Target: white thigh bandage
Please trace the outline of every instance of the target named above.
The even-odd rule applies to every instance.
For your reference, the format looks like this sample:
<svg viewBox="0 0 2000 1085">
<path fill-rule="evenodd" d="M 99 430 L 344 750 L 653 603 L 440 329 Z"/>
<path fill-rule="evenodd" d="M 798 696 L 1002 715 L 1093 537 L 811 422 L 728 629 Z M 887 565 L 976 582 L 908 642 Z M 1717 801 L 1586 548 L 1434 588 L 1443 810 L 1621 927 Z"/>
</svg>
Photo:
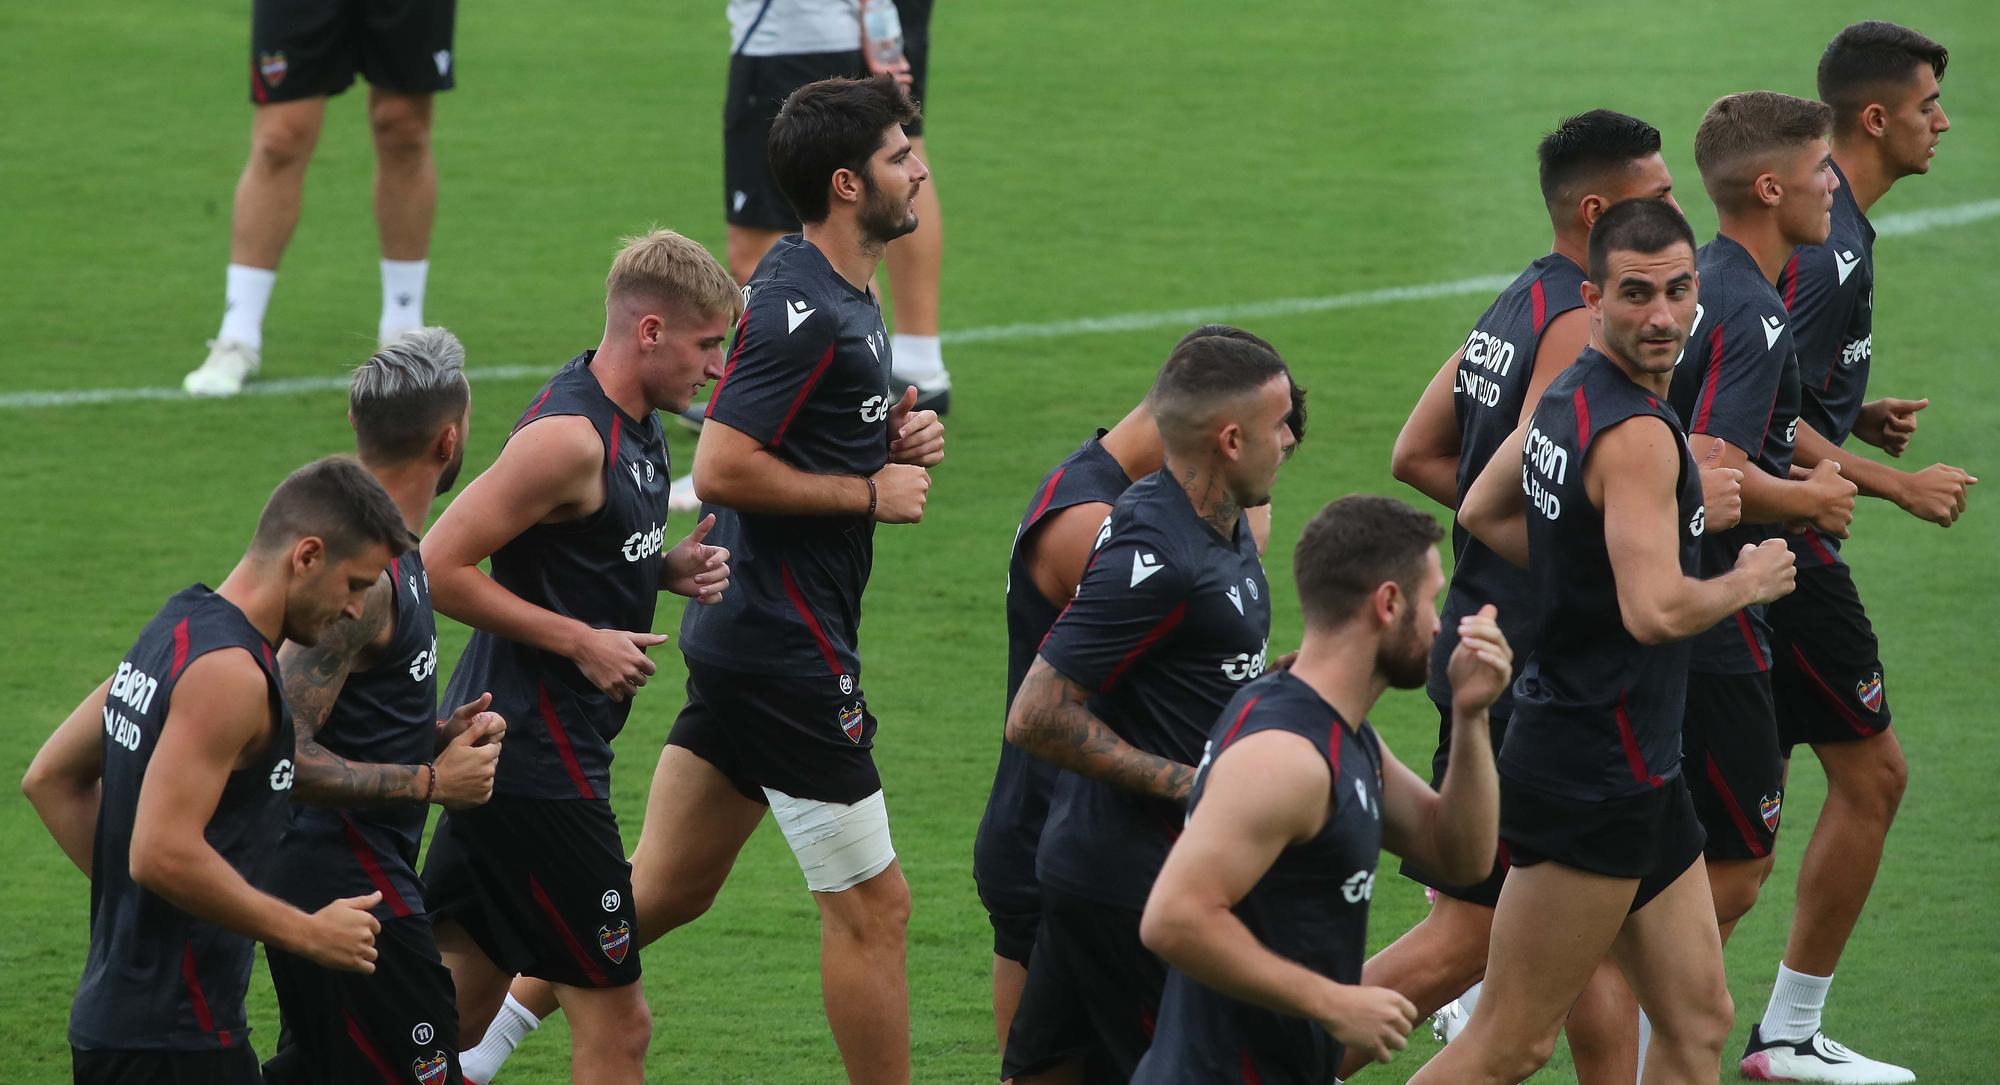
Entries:
<svg viewBox="0 0 2000 1085">
<path fill-rule="evenodd" d="M 775 819 L 795 855 L 811 892 L 842 892 L 881 873 L 896 858 L 889 832 L 884 796 L 880 790 L 851 805 L 824 801 L 796 798 L 767 787 L 762 789 Z"/>
</svg>

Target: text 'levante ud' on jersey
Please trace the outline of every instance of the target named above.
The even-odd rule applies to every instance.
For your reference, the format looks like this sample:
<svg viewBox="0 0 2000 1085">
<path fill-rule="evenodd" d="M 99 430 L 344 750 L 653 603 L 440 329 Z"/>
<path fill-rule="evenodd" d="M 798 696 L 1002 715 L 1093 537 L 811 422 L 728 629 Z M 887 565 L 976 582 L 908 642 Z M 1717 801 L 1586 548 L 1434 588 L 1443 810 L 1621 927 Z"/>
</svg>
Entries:
<svg viewBox="0 0 2000 1085">
<path fill-rule="evenodd" d="M 879 304 L 871 291 L 857 289 L 836 272 L 817 248 L 797 234 L 782 238 L 764 257 L 746 291 L 746 304 L 724 372 L 712 392 L 706 418 L 753 438 L 786 464 L 809 474 L 870 477 L 888 463 L 890 409 L 896 400 L 886 384 L 892 358 Z M 858 645 L 862 598 L 872 566 L 873 521 L 863 513 L 833 516 L 769 515 L 704 504 L 718 519 L 707 541 L 731 550 L 731 585 L 718 604 L 686 608 L 679 642 L 684 655 L 703 664 L 743 672 L 802 677 L 833 675 L 860 684 Z"/>
<path fill-rule="evenodd" d="M 1461 502 L 1478 474 L 1517 426 L 1532 378 L 1542 335 L 1556 317 L 1582 306 L 1583 269 L 1566 256 L 1553 252 L 1533 262 L 1501 293 L 1476 322 L 1459 354 L 1453 400 L 1460 441 L 1456 493 Z M 1525 574 L 1453 521 L 1454 566 L 1437 637 L 1433 641 L 1427 693 L 1438 706 L 1452 703 L 1447 664 L 1458 643 L 1457 620 L 1489 604 L 1496 606 L 1502 631 L 1510 643 L 1525 651 L 1535 642 L 1536 611 Z M 1513 710 L 1510 690 L 1493 707 L 1494 716 L 1505 716 Z"/>
<path fill-rule="evenodd" d="M 1781 274 L 1778 289 L 1790 313 L 1802 386 L 1802 419 L 1835 445 L 1843 445 L 1851 434 L 1865 398 L 1872 359 L 1872 295 L 1875 278 L 1872 248 L 1877 233 L 1854 199 L 1852 186 L 1835 164 L 1840 186 L 1834 193 L 1829 237 L 1824 244 L 1797 248 Z M 1784 535 L 1802 568 L 1839 563 L 1839 539 L 1813 529 Z"/>
<path fill-rule="evenodd" d="M 532 525 L 491 555 L 492 578 L 526 602 L 597 628 L 644 632 L 651 630 L 663 572 L 670 467 L 658 415 L 649 411 L 642 420 L 625 414 L 604 392 L 590 367 L 595 351 L 588 351 L 563 366 L 533 399 L 512 432 L 556 415 L 587 418 L 603 443 L 605 503 L 596 511 L 578 520 Z M 456 707 L 490 690 L 492 706 L 509 724 L 496 775 L 495 793 L 543 799 L 608 800 L 612 742 L 629 716 L 632 700 L 613 701 L 589 682 L 568 658 L 474 630 L 447 687 L 444 701 Z"/>
<path fill-rule="evenodd" d="M 1351 728 L 1310 686 L 1286 671 L 1266 676 L 1241 690 L 1216 721 L 1189 799 L 1190 812 L 1198 810 L 1212 766 L 1238 741 L 1260 732 L 1277 731 L 1300 736 L 1330 769 L 1329 813 L 1318 833 L 1305 842 L 1288 845 L 1233 911 L 1265 948 L 1342 984 L 1359 984 L 1367 946 L 1367 919 L 1381 847 L 1382 754 L 1378 738 L 1366 720 Z M 1343 1046 L 1316 1022 L 1245 1003 L 1203 985 L 1176 969 L 1169 970 L 1153 1044 L 1134 1078 L 1134 1084 L 1253 1080 L 1270 1085 L 1320 1085 L 1332 1081 L 1343 1056 Z"/>
<path fill-rule="evenodd" d="M 1543 610 L 1542 640 L 1515 684 L 1516 707 L 1499 758 L 1504 775 L 1556 795 L 1584 802 L 1618 798 L 1662 786 L 1679 773 L 1689 642 L 1643 646 L 1623 623 L 1602 511 L 1589 500 L 1585 479 L 1586 460 L 1596 439 L 1613 427 L 1656 419 L 1671 435 L 1680 460 L 1675 531 L 1680 573 L 1695 576 L 1705 513 L 1700 478 L 1672 408 L 1634 382 L 1606 356 L 1587 347 L 1577 362 L 1555 378 L 1533 411 L 1523 452 L 1531 583 Z"/>
<path fill-rule="evenodd" d="M 1260 676 L 1268 664 L 1270 613 L 1268 586 L 1247 520 L 1240 519 L 1227 539 L 1198 515 L 1183 487 L 1164 469 L 1133 484 L 1117 501 L 1076 594 L 1038 649 L 1041 657 L 1066 679 L 1092 692 L 1087 708 L 1128 743 L 1151 754 L 1195 765 L 1215 719 L 1242 685 Z M 1087 900 L 1139 910 L 1184 819 L 1180 805 L 1144 797 L 1083 776 L 1060 776 L 1039 850 L 1038 875 L 1043 883 Z"/>
<path fill-rule="evenodd" d="M 246 880 L 257 884 L 282 831 L 293 784 L 293 733 L 272 646 L 237 607 L 201 584 L 170 597 L 119 664 L 105 701 L 101 793 L 93 843 L 89 955 L 70 1015 L 69 1042 L 81 1050 L 201 1051 L 237 1047 L 248 1041 L 244 1001 L 254 957 L 253 940 L 192 916 L 131 880 L 130 871 L 132 837 L 141 789 L 179 681 L 190 666 L 213 651 L 242 650 L 255 659 L 265 675 L 272 724 L 269 741 L 251 764 L 231 771 L 203 833 L 208 844 Z"/>
<path fill-rule="evenodd" d="M 1027 558 L 1036 530 L 1057 513 L 1080 504 L 1114 504 L 1133 482 L 1101 442 L 1106 431 L 1100 430 L 1041 480 L 1028 502 L 1014 537 L 1006 586 L 1008 663 L 1005 705 L 1007 709 L 1061 610 L 1038 590 Z M 987 896 L 1014 894 L 1021 898 L 1021 911 L 1034 911 L 1040 906 L 1033 865 L 1058 770 L 1054 766 L 1003 740 L 992 788 L 974 843 L 974 876 Z"/>
<path fill-rule="evenodd" d="M 1701 301 L 1690 337 L 1674 373 L 1669 399 L 1690 433 L 1720 438 L 1746 453 L 1746 467 L 1783 480 L 1789 476 L 1800 413 L 1800 378 L 1790 318 L 1780 295 L 1744 246 L 1720 235 L 1697 252 Z M 1770 668 L 1768 626 L 1761 603 L 1735 612 L 1692 641 L 1690 668 L 1699 673 L 1754 673 Z M 1702 538 L 1700 574 L 1708 578 L 1728 572 L 1742 546 L 1787 533 L 1781 525 L 1746 523 Z"/>
<path fill-rule="evenodd" d="M 350 671 L 317 736 L 317 743 L 333 754 L 359 764 L 424 765 L 436 757 L 437 683 L 437 635 L 428 579 L 418 550 L 392 558 L 386 574 L 392 589 L 390 640 L 370 667 Z M 416 865 L 429 809 L 421 802 L 405 802 L 347 809 L 295 804 L 266 888 L 305 911 L 315 911 L 334 900 L 381 892 L 383 898 L 373 911 L 381 921 L 427 912 Z"/>
</svg>

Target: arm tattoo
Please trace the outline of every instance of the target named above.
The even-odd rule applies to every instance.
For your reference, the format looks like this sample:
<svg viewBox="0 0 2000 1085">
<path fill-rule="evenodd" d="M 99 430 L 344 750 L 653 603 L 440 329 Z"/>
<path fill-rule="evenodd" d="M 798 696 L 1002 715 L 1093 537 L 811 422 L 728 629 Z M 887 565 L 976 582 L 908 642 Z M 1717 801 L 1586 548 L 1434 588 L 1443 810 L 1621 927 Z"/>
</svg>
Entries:
<svg viewBox="0 0 2000 1085">
<path fill-rule="evenodd" d="M 369 591 L 359 620 L 337 620 L 312 647 L 289 642 L 280 651 L 280 667 L 286 699 L 293 713 L 295 730 L 294 795 L 298 801 L 322 805 L 357 806 L 419 801 L 423 792 L 418 785 L 424 774 L 421 766 L 364 764 L 348 761 L 320 745 L 317 739 L 355 661 L 387 627 L 393 614 L 392 589 L 385 580 Z"/>
<path fill-rule="evenodd" d="M 1193 767 L 1142 751 L 1126 742 L 1085 707 L 1087 692 L 1039 660 L 1024 680 L 1015 702 L 1021 724 L 1010 738 L 1034 756 L 1074 772 L 1113 784 L 1123 789 L 1155 797 L 1182 800 L 1189 793 L 1194 773 Z"/>
</svg>

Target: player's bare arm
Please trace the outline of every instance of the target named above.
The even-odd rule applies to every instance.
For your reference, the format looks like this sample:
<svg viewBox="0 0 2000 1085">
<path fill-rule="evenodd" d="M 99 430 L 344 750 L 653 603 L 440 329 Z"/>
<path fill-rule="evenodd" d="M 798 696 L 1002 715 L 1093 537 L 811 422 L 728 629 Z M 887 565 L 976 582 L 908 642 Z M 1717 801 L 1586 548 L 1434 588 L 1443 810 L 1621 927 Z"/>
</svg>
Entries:
<svg viewBox="0 0 2000 1085">
<path fill-rule="evenodd" d="M 1706 580 L 1682 575 L 1678 560 L 1677 491 L 1680 454 L 1679 441 L 1665 420 L 1638 415 L 1612 427 L 1595 438 L 1585 458 L 1585 484 L 1592 503 L 1602 509 L 1606 542 L 1611 559 L 1623 624 L 1640 644 L 1660 644 L 1693 637 L 1743 606 L 1777 599 L 1793 590 L 1794 559 L 1781 538 L 1743 547 L 1731 572 Z"/>
<path fill-rule="evenodd" d="M 1249 735 L 1230 745 L 1210 766 L 1203 797 L 1169 855 L 1148 899 L 1140 929 L 1145 945 L 1192 978 L 1227 995 L 1291 1015 L 1319 1021 L 1345 1044 L 1384 1062 L 1404 1046 L 1417 1017 L 1414 1005 L 1388 989 L 1342 984 L 1269 950 L 1232 911 L 1289 846 L 1312 839 L 1329 817 L 1330 771 L 1310 741 L 1296 734 L 1268 731 Z"/>
<path fill-rule="evenodd" d="M 1947 528 L 1965 511 L 1968 487 L 1978 482 L 1977 478 L 1961 468 L 1939 463 L 1917 471 L 1905 471 L 1876 461 L 1834 444 L 1802 421 L 1796 434 L 1795 465 L 1810 468 L 1829 458 L 1839 463 L 1841 475 L 1855 483 L 1861 495 L 1891 501 L 1918 518 Z"/>
<path fill-rule="evenodd" d="M 661 589 L 707 605 L 720 602 L 730 582 L 729 548 L 707 544 L 703 541 L 715 525 L 716 517 L 709 513 L 690 534 L 663 554 Z"/>
<path fill-rule="evenodd" d="M 1460 453 L 1460 433 L 1453 400 L 1461 351 L 1449 357 L 1426 387 L 1398 435 L 1392 450 L 1392 476 L 1449 509 L 1457 507 L 1457 475 Z"/>
<path fill-rule="evenodd" d="M 86 877 L 91 876 L 96 822 L 99 808 L 103 767 L 103 711 L 112 679 L 107 678 L 60 724 L 33 759 L 23 779 L 23 791 L 62 850 Z"/>
<path fill-rule="evenodd" d="M 1833 458 L 1822 458 L 1808 470 L 1794 471 L 1794 476 L 1781 479 L 1751 465 L 1746 452 L 1727 441 L 1701 432 L 1688 436 L 1689 450 L 1701 461 L 1740 471 L 1742 522 L 1755 523 L 1809 524 L 1826 533 L 1845 539 L 1852 516 L 1856 484 L 1843 477 L 1842 464 Z M 1800 422 L 1801 433 L 1809 427 Z"/>
<path fill-rule="evenodd" d="M 1522 486 L 1521 458 L 1529 426 L 1524 421 L 1503 441 L 1469 488 L 1458 511 L 1457 522 L 1501 557 L 1517 567 L 1526 568 L 1529 558 L 1525 495 Z"/>
<path fill-rule="evenodd" d="M 757 439 L 711 418 L 703 427 L 694 462 L 694 486 L 701 500 L 746 512 L 769 515 L 863 516 L 869 512 L 872 480 L 876 521 L 884 523 L 913 523 L 921 521 L 931 480 L 925 467 L 891 462 L 867 479 L 856 476 L 816 474 L 800 470 L 773 453 Z"/>
<path fill-rule="evenodd" d="M 1490 875 L 1498 840 L 1498 779 L 1491 747 L 1488 710 L 1513 680 L 1513 651 L 1498 626 L 1496 609 L 1490 604 L 1459 622 L 1460 641 L 1448 663 L 1453 695 L 1452 754 L 1437 792 L 1383 746 L 1382 821 L 1385 848 L 1458 884 L 1475 884 Z"/>
<path fill-rule="evenodd" d="M 1097 535 L 1113 508 L 1105 502 L 1084 502 L 1060 510 L 1036 525 L 1023 544 L 1036 590 L 1053 605 L 1061 606 L 1074 596 L 1089 561 Z"/>
<path fill-rule="evenodd" d="M 944 426 L 936 410 L 913 410 L 919 393 L 915 386 L 907 386 L 902 398 L 890 409 L 889 422 L 892 438 L 889 452 L 890 462 L 927 468 L 936 467 L 944 459 Z"/>
<path fill-rule="evenodd" d="M 247 651 L 232 649 L 207 653 L 189 665 L 176 684 L 174 696 L 141 787 L 131 841 L 130 874 L 134 882 L 199 918 L 333 968 L 371 973 L 376 953 L 373 942 L 380 925 L 366 910 L 380 901 L 380 893 L 337 901 L 310 915 L 254 887 L 209 844 L 204 834 L 232 770 L 252 763 L 273 737 L 266 677 Z"/>
<path fill-rule="evenodd" d="M 424 538 L 422 552 L 436 611 L 473 627 L 571 659 L 588 680 L 615 700 L 624 700 L 658 669 L 643 652 L 668 638 L 645 631 L 600 630 L 526 602 L 479 569 L 478 564 L 534 524 L 571 520 L 595 511 L 604 502 L 603 443 L 586 417 L 557 416 L 532 422 L 513 435 L 494 464 L 453 501 Z"/>
<path fill-rule="evenodd" d="M 1556 376 L 1575 363 L 1590 340 L 1588 309 L 1574 308 L 1563 312 L 1550 321 L 1539 340 L 1534 365 L 1517 423 L 1525 423 Z"/>
<path fill-rule="evenodd" d="M 1104 781 L 1126 790 L 1174 801 L 1184 801 L 1192 785 L 1195 767 L 1144 752 L 1129 744 L 1086 708 L 1089 692 L 1068 679 L 1038 656 L 1023 680 L 1006 721 L 1006 741 L 1061 768 Z"/>
</svg>

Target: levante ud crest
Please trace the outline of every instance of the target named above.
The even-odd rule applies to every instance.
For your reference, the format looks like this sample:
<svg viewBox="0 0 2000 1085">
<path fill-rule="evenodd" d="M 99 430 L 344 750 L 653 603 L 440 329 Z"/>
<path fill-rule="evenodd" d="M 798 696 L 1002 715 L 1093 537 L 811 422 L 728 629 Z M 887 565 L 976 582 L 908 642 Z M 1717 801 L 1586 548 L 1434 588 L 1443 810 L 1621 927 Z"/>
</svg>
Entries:
<svg viewBox="0 0 2000 1085">
<path fill-rule="evenodd" d="M 1856 694 L 1863 705 L 1872 713 L 1879 713 L 1883 702 L 1884 694 L 1883 678 L 1879 671 L 1857 683 Z"/>
<path fill-rule="evenodd" d="M 864 731 L 864 714 L 862 706 L 857 704 L 839 709 L 838 716 L 841 729 L 850 740 L 858 744 Z"/>
<path fill-rule="evenodd" d="M 448 1078 L 448 1059 L 443 1051 L 435 1051 L 433 1055 L 428 1057 L 420 1057 L 413 1061 L 412 1069 L 419 1085 L 437 1085 Z"/>
<path fill-rule="evenodd" d="M 262 53 L 259 58 L 258 69 L 268 87 L 276 88 L 283 82 L 288 70 L 288 61 L 283 51 L 272 53 Z"/>
<path fill-rule="evenodd" d="M 601 951 L 614 964 L 621 964 L 629 952 L 631 941 L 630 925 L 625 921 L 621 920 L 600 928 L 598 939 Z"/>
</svg>

